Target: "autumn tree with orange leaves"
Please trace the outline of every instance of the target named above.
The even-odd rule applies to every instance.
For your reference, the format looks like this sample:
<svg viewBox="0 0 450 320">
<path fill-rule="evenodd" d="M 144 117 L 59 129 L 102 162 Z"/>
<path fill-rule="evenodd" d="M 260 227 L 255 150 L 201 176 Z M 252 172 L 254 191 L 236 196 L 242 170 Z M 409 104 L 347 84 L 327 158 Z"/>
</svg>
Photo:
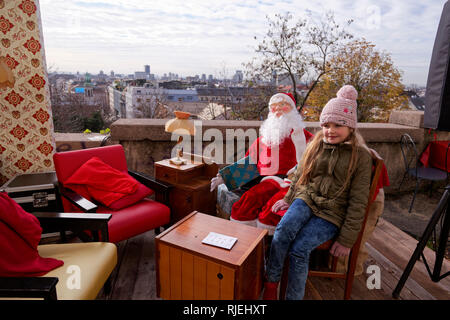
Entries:
<svg viewBox="0 0 450 320">
<path fill-rule="evenodd" d="M 359 39 L 342 46 L 330 60 L 331 69 L 320 80 L 308 98 L 303 115 L 307 121 L 318 121 L 322 109 L 330 98 L 334 98 L 339 88 L 346 84 L 353 85 L 358 93 L 357 105 L 358 122 L 387 122 L 391 111 L 395 109 L 402 109 L 407 108 L 407 97 L 403 94 L 404 86 L 401 81 L 401 71 L 395 67 L 390 54 L 377 50 L 373 44 L 363 39 Z"/>
</svg>

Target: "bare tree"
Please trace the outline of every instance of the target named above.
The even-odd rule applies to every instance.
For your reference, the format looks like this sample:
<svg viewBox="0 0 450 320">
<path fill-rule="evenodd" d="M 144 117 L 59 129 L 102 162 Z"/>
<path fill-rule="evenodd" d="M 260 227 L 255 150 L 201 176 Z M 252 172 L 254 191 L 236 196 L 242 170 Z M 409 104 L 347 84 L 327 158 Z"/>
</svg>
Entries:
<svg viewBox="0 0 450 320">
<path fill-rule="evenodd" d="M 268 111 L 268 103 L 270 98 L 275 92 L 275 88 L 272 86 L 259 86 L 255 87 L 251 86 L 245 87 L 245 89 L 239 101 L 233 100 L 235 101 L 231 106 L 231 113 L 230 118 L 240 120 L 263 120 L 267 117 Z"/>
<path fill-rule="evenodd" d="M 322 76 L 330 71 L 329 59 L 344 40 L 352 37 L 335 22 L 333 13 L 329 12 L 317 23 L 310 15 L 308 19 L 300 19 L 292 24 L 293 16 L 289 12 L 284 15 L 276 14 L 274 21 L 267 17 L 269 24 L 268 30 L 264 38 L 255 49 L 256 55 L 251 62 L 244 64 L 246 68 L 246 74 L 253 82 L 268 81 L 274 85 L 274 77 L 286 75 L 289 79 L 292 86 L 292 91 L 300 111 L 305 104 L 310 92 L 316 85 Z M 309 90 L 304 98 L 297 93 L 297 81 L 305 81 Z M 351 19 L 348 24 L 352 23 Z"/>
<path fill-rule="evenodd" d="M 310 16 L 310 20 L 307 26 L 307 42 L 312 47 L 312 51 L 310 55 L 309 64 L 310 67 L 307 74 L 306 80 L 308 91 L 303 99 L 302 98 L 299 108 L 300 113 L 307 101 L 309 96 L 323 76 L 332 71 L 336 67 L 330 63 L 330 59 L 338 52 L 344 40 L 350 39 L 354 38 L 351 34 L 347 32 L 338 25 L 335 20 L 333 12 L 327 12 L 320 21 L 314 21 Z M 354 20 L 348 20 L 347 25 L 351 24 Z"/>
<path fill-rule="evenodd" d="M 56 132 L 82 132 L 85 128 L 86 119 L 88 119 L 96 113 L 100 113 L 104 128 L 108 127 L 115 120 L 115 116 L 111 112 L 106 96 L 106 92 L 97 94 L 95 97 L 88 98 L 83 94 L 68 92 L 61 87 L 57 87 L 55 83 L 50 83 L 50 95 L 52 110 L 54 126 Z"/>
<path fill-rule="evenodd" d="M 294 91 L 294 96 L 298 102 L 297 94 L 295 89 L 297 82 L 296 78 L 302 78 L 306 72 L 307 66 L 307 56 L 303 49 L 305 42 L 303 31 L 307 22 L 301 19 L 292 26 L 289 25 L 293 17 L 289 12 L 284 15 L 278 14 L 275 15 L 275 20 L 272 20 L 267 16 L 269 27 L 266 35 L 257 47 L 255 51 L 257 55 L 252 61 L 244 65 L 246 68 L 246 74 L 257 82 L 266 80 L 271 81 L 276 74 L 288 74 L 291 80 Z"/>
</svg>

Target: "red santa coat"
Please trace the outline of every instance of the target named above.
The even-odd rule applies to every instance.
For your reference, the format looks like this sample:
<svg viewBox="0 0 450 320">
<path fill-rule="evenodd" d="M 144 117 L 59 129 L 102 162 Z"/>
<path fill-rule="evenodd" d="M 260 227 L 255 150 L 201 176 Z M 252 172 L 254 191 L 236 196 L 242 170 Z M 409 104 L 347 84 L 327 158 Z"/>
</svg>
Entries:
<svg viewBox="0 0 450 320">
<path fill-rule="evenodd" d="M 263 142 L 261 137 L 254 141 L 245 155 L 250 157 L 253 162 L 257 164 L 258 172 L 263 176 L 279 175 L 280 174 L 284 175 L 297 164 L 297 154 L 296 145 L 294 142 L 292 132 L 289 138 L 284 139 L 280 145 L 276 146 L 268 146 Z M 307 143 L 313 135 L 304 129 L 303 130 L 305 137 Z"/>
<path fill-rule="evenodd" d="M 291 137 L 283 140 L 281 144 L 276 148 L 269 147 L 262 142 L 260 137 L 252 144 L 247 153 L 256 164 L 261 175 L 267 176 L 258 184 L 243 194 L 241 198 L 232 206 L 231 219 L 240 222 L 247 223 L 251 225 L 259 225 L 270 230 L 271 234 L 286 210 L 275 213 L 272 213 L 271 208 L 276 201 L 284 197 L 288 189 L 288 184 L 284 183 L 282 179 L 277 177 L 270 177 L 280 174 L 285 174 L 296 165 L 298 156 L 295 143 Z M 306 143 L 314 136 L 303 128 Z"/>
</svg>

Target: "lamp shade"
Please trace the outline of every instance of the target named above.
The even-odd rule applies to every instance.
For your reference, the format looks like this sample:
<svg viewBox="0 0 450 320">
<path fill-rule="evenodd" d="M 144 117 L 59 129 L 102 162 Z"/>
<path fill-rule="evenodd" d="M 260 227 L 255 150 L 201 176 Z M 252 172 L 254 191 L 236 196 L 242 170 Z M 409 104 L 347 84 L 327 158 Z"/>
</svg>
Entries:
<svg viewBox="0 0 450 320">
<path fill-rule="evenodd" d="M 195 135 L 195 127 L 193 121 L 192 121 L 188 119 L 191 114 L 187 112 L 175 111 L 176 118 L 170 120 L 165 123 L 165 131 L 171 133 L 180 134 L 180 135 L 184 134 L 189 133 L 189 135 Z"/>
</svg>

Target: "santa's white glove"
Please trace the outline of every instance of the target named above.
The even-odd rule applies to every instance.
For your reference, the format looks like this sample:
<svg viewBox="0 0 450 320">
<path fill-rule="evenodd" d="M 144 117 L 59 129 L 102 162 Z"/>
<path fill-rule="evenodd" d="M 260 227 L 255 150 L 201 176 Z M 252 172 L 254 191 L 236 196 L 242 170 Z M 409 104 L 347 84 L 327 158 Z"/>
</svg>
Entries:
<svg viewBox="0 0 450 320">
<path fill-rule="evenodd" d="M 218 186 L 219 185 L 224 183 L 224 181 L 221 175 L 218 173 L 216 177 L 212 178 L 211 181 L 210 192 L 214 191 Z"/>
</svg>

